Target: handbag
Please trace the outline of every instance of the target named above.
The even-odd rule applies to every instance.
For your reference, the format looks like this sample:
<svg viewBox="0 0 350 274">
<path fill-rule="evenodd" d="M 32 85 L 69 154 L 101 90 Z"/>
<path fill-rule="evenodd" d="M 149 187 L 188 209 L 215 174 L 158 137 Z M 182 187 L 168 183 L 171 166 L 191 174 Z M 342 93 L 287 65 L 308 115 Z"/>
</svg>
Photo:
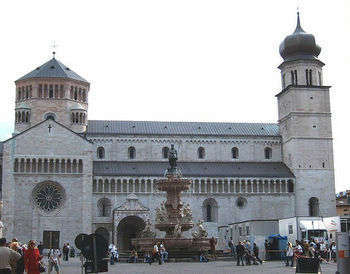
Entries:
<svg viewBox="0 0 350 274">
<path fill-rule="evenodd" d="M 41 273 L 46 272 L 46 269 L 42 262 L 39 262 L 39 272 Z"/>
</svg>

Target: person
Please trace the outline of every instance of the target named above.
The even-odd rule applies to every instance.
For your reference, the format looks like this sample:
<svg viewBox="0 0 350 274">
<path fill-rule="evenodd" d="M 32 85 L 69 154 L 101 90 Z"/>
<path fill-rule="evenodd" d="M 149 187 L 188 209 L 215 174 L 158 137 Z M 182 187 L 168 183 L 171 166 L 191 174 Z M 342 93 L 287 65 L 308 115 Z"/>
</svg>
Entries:
<svg viewBox="0 0 350 274">
<path fill-rule="evenodd" d="M 43 255 L 43 252 L 44 246 L 42 242 L 40 242 L 38 246 L 39 254 L 42 255 Z"/>
<path fill-rule="evenodd" d="M 245 242 L 244 240 L 245 255 L 246 265 L 251 265 L 251 249 L 250 251 L 251 247 L 250 242 L 246 240 Z"/>
<path fill-rule="evenodd" d="M 69 251 L 68 243 L 65 243 L 62 249 L 63 253 L 63 259 L 64 261 L 68 261 L 68 257 Z"/>
<path fill-rule="evenodd" d="M 60 253 L 59 249 L 50 249 L 49 254 L 49 264 L 48 273 L 52 273 L 50 272 L 54 269 L 56 272 L 56 274 L 59 274 L 60 257 L 61 253 Z"/>
<path fill-rule="evenodd" d="M 336 243 L 333 241 L 330 248 L 331 254 L 331 260 L 332 258 L 335 263 L 336 261 L 336 249 L 337 251 Z"/>
<path fill-rule="evenodd" d="M 289 266 L 289 261 L 291 262 L 290 266 L 293 267 L 294 263 L 294 258 L 293 260 L 294 255 L 293 248 L 291 242 L 289 242 L 287 243 L 286 258 L 286 266 Z"/>
<path fill-rule="evenodd" d="M 128 260 L 129 263 L 137 263 L 138 255 L 135 249 L 134 248 L 131 252 L 131 255 Z"/>
<path fill-rule="evenodd" d="M 267 240 L 266 239 L 264 244 L 265 248 L 265 258 L 266 262 L 268 260 L 270 256 L 269 251 L 270 253 L 271 246 L 270 242 Z"/>
<path fill-rule="evenodd" d="M 216 252 L 215 247 L 217 243 L 217 241 L 213 236 L 209 241 L 211 254 L 214 260 L 216 259 Z"/>
<path fill-rule="evenodd" d="M 0 273 L 3 274 L 11 274 L 11 263 L 17 263 L 17 262 L 21 257 L 21 255 L 17 252 L 10 248 L 6 247 L 6 238 L 1 238 L 0 241 Z"/>
<path fill-rule="evenodd" d="M 9 247 L 11 249 L 17 252 L 21 255 L 20 259 L 16 261 L 12 261 L 10 262 L 12 270 L 12 274 L 16 274 L 18 273 L 23 274 L 24 272 L 24 263 L 22 250 L 18 242 L 12 242 Z"/>
<path fill-rule="evenodd" d="M 165 248 L 164 243 L 165 242 L 161 242 L 160 247 L 160 253 L 162 261 L 163 264 L 166 260 L 167 263 L 168 259 L 168 253 Z"/>
<path fill-rule="evenodd" d="M 240 266 L 240 261 L 242 264 L 242 266 L 244 266 L 244 262 L 243 258 L 245 253 L 245 249 L 242 243 L 243 242 L 239 242 L 237 246 L 236 246 L 237 262 L 237 266 Z"/>
<path fill-rule="evenodd" d="M 112 265 L 116 262 L 118 262 L 119 255 L 116 247 L 114 244 L 110 244 L 109 248 L 110 256 L 111 254 L 110 260 L 110 264 Z"/>
<path fill-rule="evenodd" d="M 24 261 L 25 267 L 27 274 L 39 274 L 40 272 L 40 267 L 39 265 L 42 258 L 42 257 L 39 253 L 39 251 L 37 247 L 36 246 L 35 241 L 31 240 L 28 243 L 28 247 L 24 252 Z"/>
<path fill-rule="evenodd" d="M 253 252 L 255 257 L 255 261 L 256 260 L 260 262 L 261 265 L 262 263 L 262 261 L 259 257 L 259 248 L 256 244 L 255 242 L 253 245 Z"/>
<path fill-rule="evenodd" d="M 208 262 L 209 260 L 203 251 L 202 251 L 199 258 L 200 260 L 200 262 Z"/>
<path fill-rule="evenodd" d="M 149 252 L 146 252 L 144 256 L 144 261 L 145 263 L 149 263 L 151 266 L 152 260 L 152 259 Z"/>
<path fill-rule="evenodd" d="M 235 252 L 235 249 L 232 238 L 231 236 L 230 239 L 228 243 L 229 249 L 230 247 L 230 252 L 231 256 L 234 256 Z"/>
</svg>

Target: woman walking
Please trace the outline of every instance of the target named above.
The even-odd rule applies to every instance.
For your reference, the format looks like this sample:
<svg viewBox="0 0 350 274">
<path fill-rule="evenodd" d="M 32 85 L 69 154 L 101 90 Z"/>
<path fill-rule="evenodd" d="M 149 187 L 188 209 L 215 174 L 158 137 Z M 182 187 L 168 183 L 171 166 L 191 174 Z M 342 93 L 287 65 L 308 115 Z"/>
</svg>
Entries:
<svg viewBox="0 0 350 274">
<path fill-rule="evenodd" d="M 25 267 L 27 274 L 40 274 L 39 265 L 42 258 L 42 257 L 39 253 L 39 251 L 34 241 L 32 240 L 30 240 L 28 244 L 28 248 L 25 250 L 24 255 L 24 259 Z"/>
</svg>

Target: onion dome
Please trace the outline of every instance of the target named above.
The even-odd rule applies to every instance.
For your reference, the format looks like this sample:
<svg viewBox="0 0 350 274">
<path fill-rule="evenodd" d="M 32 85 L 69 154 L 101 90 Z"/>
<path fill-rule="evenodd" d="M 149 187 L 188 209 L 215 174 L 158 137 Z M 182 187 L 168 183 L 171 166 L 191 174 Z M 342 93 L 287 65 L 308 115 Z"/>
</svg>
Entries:
<svg viewBox="0 0 350 274">
<path fill-rule="evenodd" d="M 20 78 L 15 82 L 19 81 L 36 78 L 53 78 L 70 79 L 83 82 L 88 83 L 88 81 L 73 71 L 68 67 L 63 64 L 54 57 L 53 58 L 44 64 L 38 67 L 34 70 Z"/>
<path fill-rule="evenodd" d="M 299 11 L 297 14 L 297 25 L 295 30 L 293 34 L 287 36 L 281 44 L 279 49 L 281 57 L 286 61 L 302 60 L 309 59 L 307 60 L 317 59 L 317 58 L 321 51 L 321 47 L 317 45 L 315 39 L 314 35 L 305 32 L 302 28 L 300 24 Z"/>
</svg>

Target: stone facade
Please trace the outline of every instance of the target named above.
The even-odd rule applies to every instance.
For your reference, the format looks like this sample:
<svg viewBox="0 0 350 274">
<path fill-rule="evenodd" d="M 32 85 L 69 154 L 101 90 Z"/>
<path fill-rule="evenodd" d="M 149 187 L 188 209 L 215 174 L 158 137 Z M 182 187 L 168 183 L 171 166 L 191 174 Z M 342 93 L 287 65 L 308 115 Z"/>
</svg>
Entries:
<svg viewBox="0 0 350 274">
<path fill-rule="evenodd" d="M 274 226 L 278 219 L 299 216 L 335 216 L 334 172 L 329 87 L 323 85 L 322 62 L 313 58 L 305 60 L 301 57 L 281 63 L 282 91 L 276 95 L 278 102 L 278 124 L 236 124 L 214 123 L 182 124 L 169 122 L 169 133 L 164 133 L 168 128 L 164 123 L 144 122 L 144 128 L 115 121 L 101 121 L 99 130 L 89 131 L 88 120 L 88 103 L 89 83 L 53 58 L 41 67 L 16 81 L 16 119 L 14 136 L 0 144 L 3 211 L 4 235 L 8 238 L 16 237 L 23 241 L 43 239 L 44 231 L 55 231 L 60 233 L 60 247 L 65 242 L 73 243 L 78 233 L 91 233 L 97 231 L 109 240 L 116 242 L 119 237 L 135 237 L 148 217 L 154 224 L 155 210 L 165 198 L 165 194 L 157 191 L 154 185 L 166 170 L 153 170 L 169 161 L 165 152 L 173 143 L 178 151 L 179 163 L 187 163 L 188 178 L 192 180 L 191 188 L 183 194 L 183 202 L 190 204 L 195 222 L 203 218 L 210 236 L 227 235 L 228 224 L 251 225 L 262 243 L 265 229 Z M 70 72 L 63 77 L 52 72 L 57 65 Z M 267 174 L 260 172 L 267 164 L 271 164 L 271 172 Z M 129 171 L 112 169 L 113 164 L 125 167 Z M 208 166 L 214 164 L 218 166 L 207 173 Z M 129 241 L 123 238 L 123 247 L 127 247 Z M 158 236 L 163 236 L 161 232 L 155 231 Z M 116 129 L 110 129 L 112 122 Z"/>
</svg>

